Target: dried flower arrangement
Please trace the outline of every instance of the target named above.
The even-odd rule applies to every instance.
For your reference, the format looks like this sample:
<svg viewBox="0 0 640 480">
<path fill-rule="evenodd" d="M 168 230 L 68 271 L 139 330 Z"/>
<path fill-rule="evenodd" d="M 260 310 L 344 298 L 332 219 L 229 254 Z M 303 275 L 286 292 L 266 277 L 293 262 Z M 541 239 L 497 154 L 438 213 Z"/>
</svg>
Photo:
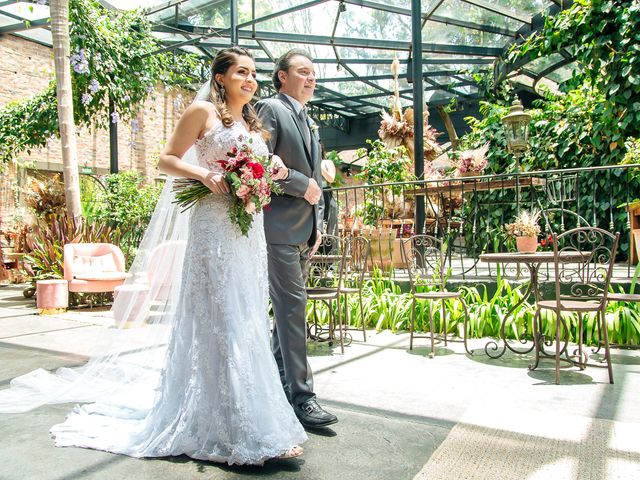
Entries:
<svg viewBox="0 0 640 480">
<path fill-rule="evenodd" d="M 487 166 L 486 154 L 489 148 L 489 143 L 487 143 L 476 149 L 463 151 L 459 154 L 459 158 L 455 163 L 458 176 L 466 174 L 482 174 Z"/>
<path fill-rule="evenodd" d="M 530 211 L 521 210 L 513 223 L 505 225 L 507 232 L 514 237 L 535 237 L 539 234 L 541 230 L 538 224 L 541 214 L 540 210 L 534 209 Z"/>
</svg>

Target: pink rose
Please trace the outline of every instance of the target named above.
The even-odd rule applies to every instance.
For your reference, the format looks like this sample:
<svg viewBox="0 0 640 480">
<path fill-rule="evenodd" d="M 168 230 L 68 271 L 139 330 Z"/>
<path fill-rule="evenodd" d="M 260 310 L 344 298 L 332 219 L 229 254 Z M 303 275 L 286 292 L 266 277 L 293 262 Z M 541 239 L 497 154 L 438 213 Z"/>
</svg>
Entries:
<svg viewBox="0 0 640 480">
<path fill-rule="evenodd" d="M 242 198 L 246 197 L 246 195 L 250 193 L 251 189 L 246 185 L 241 185 L 241 186 L 236 192 L 236 196 L 240 198 Z"/>
</svg>

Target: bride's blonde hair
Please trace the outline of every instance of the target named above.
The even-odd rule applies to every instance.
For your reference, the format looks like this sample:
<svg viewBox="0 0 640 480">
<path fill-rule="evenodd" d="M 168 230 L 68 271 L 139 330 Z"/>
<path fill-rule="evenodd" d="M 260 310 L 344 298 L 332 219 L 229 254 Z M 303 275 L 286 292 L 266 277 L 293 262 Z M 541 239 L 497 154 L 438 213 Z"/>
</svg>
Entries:
<svg viewBox="0 0 640 480">
<path fill-rule="evenodd" d="M 218 73 L 223 75 L 227 72 L 229 68 L 236 64 L 239 56 L 245 56 L 254 59 L 250 52 L 244 48 L 235 46 L 219 51 L 213 61 L 211 68 L 210 93 L 210 100 L 214 105 L 220 115 L 222 123 L 227 127 L 231 127 L 234 121 L 226 103 L 223 92 L 223 87 L 216 81 L 215 77 Z M 257 115 L 252 105 L 248 102 L 243 108 L 242 114 L 244 119 L 248 125 L 250 130 L 261 133 L 264 138 L 268 137 L 268 133 L 263 129 L 262 124 Z"/>
</svg>

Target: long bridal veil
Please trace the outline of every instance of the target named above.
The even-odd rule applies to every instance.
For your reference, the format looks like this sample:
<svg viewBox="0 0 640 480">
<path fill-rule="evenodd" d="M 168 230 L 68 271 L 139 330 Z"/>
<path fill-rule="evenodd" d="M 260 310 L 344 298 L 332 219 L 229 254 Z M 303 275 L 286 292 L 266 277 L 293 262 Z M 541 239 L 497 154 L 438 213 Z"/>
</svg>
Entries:
<svg viewBox="0 0 640 480">
<path fill-rule="evenodd" d="M 130 405 L 133 413 L 137 406 L 144 407 L 152 402 L 163 366 L 166 362 L 167 342 L 174 324 L 175 308 L 180 294 L 183 258 L 189 231 L 189 212 L 183 212 L 174 204 L 173 179 L 168 177 L 150 222 L 129 272 L 130 276 L 119 290 L 109 313 L 111 327 L 97 326 L 84 329 L 94 331 L 92 354 L 86 364 L 75 368 L 63 367 L 53 372 L 42 368 L 13 379 L 8 388 L 0 390 L 0 412 L 7 413 L 25 412 L 47 404 L 100 402 L 107 404 Z M 197 94 L 196 100 L 208 100 L 210 91 L 208 81 Z M 195 150 L 192 146 L 182 160 L 196 164 Z M 87 335 L 80 337 L 86 351 Z"/>
</svg>

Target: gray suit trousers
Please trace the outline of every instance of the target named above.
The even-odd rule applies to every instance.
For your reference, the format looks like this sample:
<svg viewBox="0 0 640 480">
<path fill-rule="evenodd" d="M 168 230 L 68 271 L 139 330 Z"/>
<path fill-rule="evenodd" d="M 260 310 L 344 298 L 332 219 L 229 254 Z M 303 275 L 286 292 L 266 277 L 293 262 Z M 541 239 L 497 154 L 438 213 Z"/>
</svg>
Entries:
<svg viewBox="0 0 640 480">
<path fill-rule="evenodd" d="M 312 373 L 306 358 L 306 337 L 307 333 L 305 315 L 307 299 L 305 286 L 308 273 L 308 262 L 309 248 L 306 243 L 301 245 L 267 244 L 268 254 L 269 288 L 275 320 L 272 338 L 272 348 L 278 367 L 283 387 L 291 404 L 299 404 L 310 398 L 314 397 Z"/>
</svg>

